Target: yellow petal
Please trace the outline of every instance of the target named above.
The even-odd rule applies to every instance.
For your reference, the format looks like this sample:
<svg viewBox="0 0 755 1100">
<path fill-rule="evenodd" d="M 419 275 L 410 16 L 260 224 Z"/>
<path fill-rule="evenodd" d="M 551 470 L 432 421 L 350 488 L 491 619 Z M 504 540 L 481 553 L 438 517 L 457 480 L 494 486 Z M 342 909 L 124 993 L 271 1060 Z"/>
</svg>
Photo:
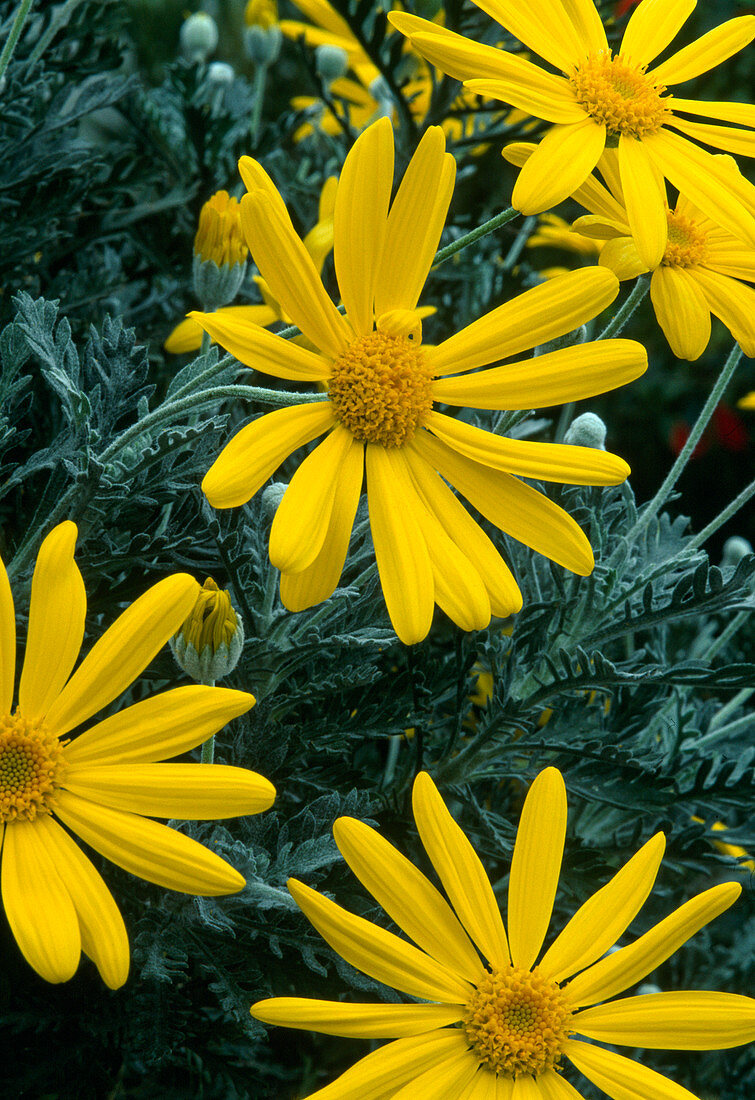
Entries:
<svg viewBox="0 0 755 1100">
<path fill-rule="evenodd" d="M 214 509 L 235 507 L 249 500 L 292 452 L 331 429 L 336 423 L 329 401 L 324 401 L 285 407 L 263 415 L 245 426 L 228 442 L 203 479 L 202 489 Z"/>
<path fill-rule="evenodd" d="M 275 788 L 268 780 L 254 772 L 243 768 L 213 764 L 183 763 L 134 763 L 70 765 L 63 782 L 66 789 L 84 798 L 114 809 L 145 815 L 186 820 L 212 820 L 259 813 L 269 808 L 275 799 Z"/>
<path fill-rule="evenodd" d="M 542 1094 L 539 1087 L 539 1079 L 527 1076 L 520 1076 L 514 1080 L 511 1095 L 512 1100 L 542 1100 Z"/>
<path fill-rule="evenodd" d="M 655 269 L 660 263 L 665 251 L 668 232 L 665 197 L 659 183 L 657 170 L 641 141 L 622 133 L 619 143 L 619 164 L 628 220 L 639 256 L 648 269 Z"/>
<path fill-rule="evenodd" d="M 293 226 L 285 202 L 270 176 L 261 164 L 253 158 L 248 156 L 242 156 L 238 163 L 239 173 L 249 193 L 262 192 L 276 209 L 277 215 L 289 225 L 293 232 Z"/>
<path fill-rule="evenodd" d="M 75 523 L 67 521 L 55 527 L 47 536 L 40 547 L 33 576 L 26 649 L 19 691 L 19 706 L 25 717 L 34 722 L 43 718 L 65 684 L 77 659 L 83 638 L 87 603 L 83 579 L 73 556 L 78 532 Z"/>
<path fill-rule="evenodd" d="M 482 970 L 482 963 L 463 929 L 443 897 L 418 869 L 375 830 L 353 818 L 341 817 L 334 823 L 334 835 L 340 851 L 354 873 L 392 919 L 416 944 L 444 966 L 472 982 L 477 980 Z"/>
<path fill-rule="evenodd" d="M 687 113 L 709 117 L 745 126 L 755 126 L 755 105 L 743 102 L 728 102 L 689 100 L 673 96 L 673 113 L 680 111 Z"/>
<path fill-rule="evenodd" d="M 328 356 L 335 358 L 342 353 L 348 343 L 349 327 L 328 296 L 312 260 L 288 219 L 284 219 L 275 203 L 262 190 L 243 196 L 241 203 L 242 227 L 251 253 L 271 292 L 286 315 L 290 316 L 312 343 Z"/>
<path fill-rule="evenodd" d="M 283 571 L 298 572 L 310 566 L 321 551 L 328 531 L 338 483 L 343 475 L 346 485 L 353 486 L 357 480 L 361 483 L 364 445 L 357 441 L 347 429 L 338 424 L 326 438 L 298 467 L 278 507 L 271 527 L 269 552 L 272 565 Z"/>
<path fill-rule="evenodd" d="M 119 989 L 127 980 L 130 962 L 128 937 L 121 913 L 100 874 L 71 837 L 47 814 L 36 819 L 35 826 L 48 853 L 61 873 L 75 909 L 80 928 L 82 950 L 94 961 L 105 984 L 112 989 Z"/>
<path fill-rule="evenodd" d="M 538 0 L 537 5 L 526 6 L 517 0 L 480 0 L 475 4 L 497 21 L 524 44 L 560 69 L 568 71 L 589 52 L 590 46 L 589 40 L 583 40 L 566 13 L 561 0 Z"/>
<path fill-rule="evenodd" d="M 189 574 L 174 574 L 155 584 L 124 611 L 95 644 L 48 711 L 46 720 L 51 729 L 61 736 L 107 705 L 132 683 L 178 629 L 194 606 L 199 590 L 199 584 Z"/>
<path fill-rule="evenodd" d="M 512 962 L 515 966 L 530 969 L 538 956 L 549 924 L 558 883 L 565 839 L 567 811 L 566 789 L 560 772 L 552 766 L 539 773 L 531 786 L 524 803 L 511 864 L 508 898 L 508 928 Z"/>
<path fill-rule="evenodd" d="M 641 848 L 608 883 L 588 899 L 573 916 L 546 953 L 538 967 L 541 974 L 560 982 L 592 963 L 614 945 L 638 913 L 651 891 L 665 848 L 665 837 L 659 832 Z"/>
<path fill-rule="evenodd" d="M 693 278 L 697 285 L 702 289 L 707 305 L 729 330 L 746 355 L 750 357 L 755 356 L 755 289 L 728 277 L 699 266 L 694 269 Z"/>
<path fill-rule="evenodd" d="M 429 631 L 434 607 L 434 583 L 430 556 L 418 522 L 412 510 L 412 503 L 415 495 L 399 449 L 388 450 L 378 445 L 368 444 L 366 454 L 366 472 L 370 523 L 383 593 L 394 630 L 405 644 L 413 644 L 424 639 Z"/>
<path fill-rule="evenodd" d="M 171 354 L 181 354 L 200 349 L 202 341 L 202 327 L 194 320 L 188 317 L 173 328 L 163 345 L 164 349 Z"/>
<path fill-rule="evenodd" d="M 645 67 L 658 56 L 676 36 L 695 8 L 698 0 L 644 0 L 632 12 L 621 42 L 620 51 L 622 57 L 638 67 Z"/>
<path fill-rule="evenodd" d="M 441 379 L 433 383 L 433 400 L 447 404 L 485 409 L 518 409 L 541 408 L 576 400 L 602 393 L 634 380 L 647 370 L 647 352 L 637 341 L 619 339 L 589 343 L 560 349 L 526 361 L 487 369 L 477 373 Z"/>
<path fill-rule="evenodd" d="M 595 562 L 586 536 L 570 516 L 541 493 L 510 475 L 494 471 L 465 457 L 425 431 L 416 435 L 413 444 L 428 461 L 469 500 L 473 507 L 494 524 L 519 541 L 580 575 L 589 575 Z"/>
<path fill-rule="evenodd" d="M 432 412 L 427 419 L 427 427 L 442 440 L 465 456 L 476 462 L 491 468 L 539 480 L 590 485 L 612 485 L 624 482 L 630 471 L 628 465 L 618 456 L 594 448 L 516 440 L 496 435 L 440 413 Z"/>
<path fill-rule="evenodd" d="M 512 193 L 512 205 L 526 215 L 536 214 L 553 207 L 573 194 L 584 182 L 598 162 L 605 147 L 605 126 L 589 119 L 566 125 L 554 125 L 545 135 L 519 174 Z"/>
<path fill-rule="evenodd" d="M 466 88 L 475 94 L 500 100 L 546 121 L 561 124 L 579 123 L 588 117 L 587 112 L 576 101 L 573 91 L 566 80 L 547 72 L 523 58 L 503 51 L 498 51 L 498 66 L 491 65 L 492 72 L 488 75 L 479 74 L 474 65 L 474 53 L 471 42 L 467 48 L 468 62 L 464 59 L 462 47 L 457 46 L 454 52 L 467 70 Z M 433 36 L 418 35 L 413 40 L 420 52 L 424 52 L 421 44 Z"/>
<path fill-rule="evenodd" d="M 393 1100 L 436 1100 L 440 1097 L 458 1097 L 461 1091 L 474 1079 L 479 1067 L 479 1060 L 469 1048 L 463 1035 L 457 1031 L 457 1048 L 446 1059 L 417 1077 L 394 1094 Z"/>
<path fill-rule="evenodd" d="M 301 382 L 318 382 L 329 377 L 331 369 L 329 361 L 323 357 L 262 328 L 250 318 L 232 307 L 210 313 L 192 312 L 189 316 L 218 343 L 242 363 L 265 374 Z"/>
<path fill-rule="evenodd" d="M 267 1024 L 314 1031 L 324 1034 L 358 1038 L 397 1038 L 418 1035 L 458 1022 L 464 1015 L 463 1007 L 423 1004 L 360 1004 L 289 997 L 280 997 L 261 1001 L 252 1006 L 251 1013 L 253 1017 Z"/>
<path fill-rule="evenodd" d="M 66 864 L 58 868 L 45 842 L 45 834 L 37 829 L 36 822 L 17 820 L 6 826 L 2 856 L 1 881 L 3 903 L 10 928 L 22 953 L 31 966 L 48 982 L 59 983 L 70 979 L 78 967 L 81 951 L 81 937 L 75 909 L 64 881 Z"/>
<path fill-rule="evenodd" d="M 661 266 L 654 271 L 651 281 L 651 298 L 656 317 L 675 356 L 680 359 L 697 360 L 708 345 L 711 331 L 710 311 L 704 293 L 687 269 L 671 266 Z"/>
<path fill-rule="evenodd" d="M 705 34 L 670 57 L 649 74 L 654 83 L 668 85 L 682 83 L 716 67 L 745 47 L 755 36 L 755 16 L 748 15 L 728 20 Z"/>
<path fill-rule="evenodd" d="M 16 640 L 14 603 L 4 562 L 0 558 L 0 707 L 3 714 L 10 714 L 14 692 Z"/>
<path fill-rule="evenodd" d="M 445 137 L 440 127 L 432 126 L 425 132 L 408 166 L 388 215 L 385 247 L 375 285 L 375 317 L 395 309 L 414 311 L 437 249 L 454 186 L 456 167 L 454 158 L 445 152 Z"/>
<path fill-rule="evenodd" d="M 631 233 L 623 210 L 621 220 L 608 219 L 595 215 L 586 215 L 576 219 L 572 224 L 571 229 L 574 233 L 591 239 L 608 241 L 625 237 Z M 608 194 L 605 188 L 602 189 Z"/>
<path fill-rule="evenodd" d="M 567 988 L 569 999 L 573 1006 L 588 1005 L 608 999 L 638 982 L 668 958 L 695 933 L 732 905 L 741 892 L 741 885 L 730 882 L 718 885 L 696 896 L 656 925 L 632 944 L 624 947 L 598 962 L 571 981 Z"/>
<path fill-rule="evenodd" d="M 472 991 L 471 985 L 423 952 L 376 925 L 347 911 L 297 880 L 289 879 L 288 887 L 296 902 L 319 933 L 336 952 L 358 969 L 379 981 L 416 997 L 458 1005 L 464 1005 Z"/>
<path fill-rule="evenodd" d="M 502 1100 L 503 1094 L 498 1092 L 498 1075 L 480 1066 L 475 1076 L 463 1091 L 458 1094 L 458 1100 Z"/>
<path fill-rule="evenodd" d="M 591 174 L 572 194 L 573 199 L 595 214 L 606 220 L 624 222 L 626 217 L 625 209 L 609 191 Z M 525 164 L 537 147 L 534 143 L 516 142 L 504 147 L 502 154 L 507 161 L 518 166 Z"/>
<path fill-rule="evenodd" d="M 737 250 L 719 250 L 712 242 L 709 247 L 708 258 L 705 264 L 705 268 L 718 274 L 752 282 L 755 281 L 755 251 Z"/>
<path fill-rule="evenodd" d="M 388 211 L 393 181 L 394 150 L 392 124 L 388 118 L 382 118 L 367 128 L 356 141 L 345 160 L 336 197 L 334 217 L 334 263 L 339 287 L 348 317 L 357 335 L 366 335 L 373 331 L 373 300 L 376 277 L 384 246 Z"/>
<path fill-rule="evenodd" d="M 601 18 L 592 0 L 561 0 L 561 5 L 565 11 L 574 29 L 581 48 L 590 53 L 598 53 L 607 49 L 607 39 Z"/>
<path fill-rule="evenodd" d="M 421 841 L 462 924 L 493 967 L 502 968 L 509 964 L 508 945 L 499 907 L 483 865 L 466 836 L 451 816 L 430 776 L 425 772 L 419 772 L 413 787 L 413 811 Z"/>
<path fill-rule="evenodd" d="M 579 1034 L 611 1044 L 653 1049 L 698 1050 L 724 1049 L 745 1044 L 755 1039 L 755 999 L 745 996 L 709 991 L 679 991 L 635 996 L 584 1010 L 573 1015 L 570 1022 Z"/>
<path fill-rule="evenodd" d="M 78 765 L 101 763 L 113 764 L 150 763 L 174 757 L 193 749 L 214 734 L 232 719 L 248 711 L 256 702 L 251 694 L 230 689 L 200 685 L 190 685 L 171 690 L 136 703 L 107 718 L 76 737 L 66 749 L 66 762 Z"/>
<path fill-rule="evenodd" d="M 176 891 L 204 896 L 213 896 L 237 892 L 245 886 L 244 878 L 226 862 L 199 843 L 174 829 L 134 814 L 112 809 L 82 798 L 66 790 L 59 790 L 56 797 L 56 814 L 66 826 L 107 859 L 138 877 Z"/>
<path fill-rule="evenodd" d="M 601 252 L 598 262 L 613 271 L 620 280 L 632 279 L 647 271 L 647 267 L 640 257 L 633 238 L 624 236 L 607 241 Z"/>
<path fill-rule="evenodd" d="M 562 1075 L 550 1070 L 538 1077 L 538 1085 L 540 1089 L 541 1096 L 540 1100 L 583 1100 L 581 1095 Z"/>
<path fill-rule="evenodd" d="M 684 120 L 674 117 L 673 123 L 668 123 L 697 141 L 734 154 L 751 157 L 755 156 L 755 133 L 738 128 L 721 126 Z"/>
<path fill-rule="evenodd" d="M 609 1095 L 614 1100 L 684 1100 L 699 1100 L 691 1092 L 662 1075 L 637 1062 L 605 1049 L 578 1041 L 569 1040 L 565 1048 L 566 1056 L 586 1078 Z"/>
</svg>

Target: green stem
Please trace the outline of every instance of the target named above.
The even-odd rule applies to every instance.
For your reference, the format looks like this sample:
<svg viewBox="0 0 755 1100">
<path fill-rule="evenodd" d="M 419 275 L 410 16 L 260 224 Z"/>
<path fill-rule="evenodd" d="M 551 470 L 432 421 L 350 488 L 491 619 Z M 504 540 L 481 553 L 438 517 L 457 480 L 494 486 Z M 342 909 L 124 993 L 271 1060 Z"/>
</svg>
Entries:
<svg viewBox="0 0 755 1100">
<path fill-rule="evenodd" d="M 250 134 L 253 145 L 256 146 L 261 119 L 265 94 L 268 66 L 263 64 L 258 64 L 254 75 L 253 84 L 253 90 L 254 100 L 252 110 L 250 125 Z"/>
<path fill-rule="evenodd" d="M 201 762 L 204 764 L 214 764 L 215 738 L 214 733 L 210 738 L 203 743 L 201 747 Z M 215 687 L 215 680 L 202 681 L 206 686 Z"/>
<path fill-rule="evenodd" d="M 696 549 L 704 544 L 708 538 L 738 512 L 755 494 L 755 479 L 740 492 L 738 496 L 696 536 L 686 545 L 691 549 Z"/>
<path fill-rule="evenodd" d="M 511 207 L 502 212 L 437 252 L 433 264 L 433 269 L 464 248 L 518 217 L 520 212 Z"/>
<path fill-rule="evenodd" d="M 745 704 L 755 692 L 755 688 L 743 688 L 714 715 L 709 725 L 709 730 L 711 731 L 725 725 L 730 715 L 734 713 L 737 709 Z M 744 617 L 749 613 L 744 612 L 739 614 Z"/>
<path fill-rule="evenodd" d="M 270 562 L 268 565 L 266 583 L 261 612 L 262 630 L 264 635 L 267 635 L 272 621 L 272 610 L 276 591 L 279 572 Z"/>
<path fill-rule="evenodd" d="M 650 275 L 644 274 L 639 276 L 632 291 L 615 315 L 596 339 L 603 340 L 614 337 L 622 331 L 626 323 L 647 295 L 650 285 Z"/>
<path fill-rule="evenodd" d="M 31 8 L 32 0 L 22 0 L 17 11 L 7 40 L 0 55 L 0 79 L 1 79 L 9 63 Z"/>
</svg>

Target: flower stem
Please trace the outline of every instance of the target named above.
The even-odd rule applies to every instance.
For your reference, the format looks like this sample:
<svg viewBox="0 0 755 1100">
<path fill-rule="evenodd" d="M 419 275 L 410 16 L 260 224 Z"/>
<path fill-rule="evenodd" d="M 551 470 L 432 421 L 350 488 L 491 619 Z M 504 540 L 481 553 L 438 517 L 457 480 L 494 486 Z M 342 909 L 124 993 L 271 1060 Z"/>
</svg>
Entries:
<svg viewBox="0 0 755 1100">
<path fill-rule="evenodd" d="M 203 743 L 201 747 L 201 762 L 204 764 L 214 764 L 215 736 L 214 734 Z M 206 686 L 215 687 L 215 680 L 202 681 Z"/>
<path fill-rule="evenodd" d="M 258 64 L 254 75 L 253 84 L 253 90 L 254 100 L 252 110 L 250 126 L 250 134 L 253 145 L 256 146 L 261 119 L 265 95 L 268 66 L 264 64 Z"/>
<path fill-rule="evenodd" d="M 626 323 L 647 295 L 650 285 L 650 277 L 647 273 L 639 276 L 635 285 L 630 294 L 615 315 L 596 339 L 603 340 L 614 337 L 622 331 Z"/>
<path fill-rule="evenodd" d="M 520 212 L 511 207 L 505 210 L 437 252 L 433 264 L 433 269 L 464 248 L 518 217 Z"/>
<path fill-rule="evenodd" d="M 1 79 L 9 63 L 29 13 L 31 6 L 32 0 L 22 0 L 17 11 L 11 29 L 0 56 L 0 79 Z"/>
<path fill-rule="evenodd" d="M 686 545 L 691 549 L 696 549 L 704 544 L 708 538 L 738 512 L 755 494 L 755 479 L 740 492 L 736 498 L 697 535 Z"/>
</svg>

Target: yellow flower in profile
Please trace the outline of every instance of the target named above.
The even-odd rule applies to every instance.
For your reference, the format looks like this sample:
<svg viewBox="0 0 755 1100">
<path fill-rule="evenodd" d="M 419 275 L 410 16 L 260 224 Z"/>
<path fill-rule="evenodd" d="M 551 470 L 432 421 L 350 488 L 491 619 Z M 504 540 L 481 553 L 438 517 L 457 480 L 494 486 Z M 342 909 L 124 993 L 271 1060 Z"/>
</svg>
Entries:
<svg viewBox="0 0 755 1100">
<path fill-rule="evenodd" d="M 239 203 L 237 199 L 229 196 L 227 191 L 222 190 L 215 193 L 201 208 L 197 232 L 194 243 L 194 254 L 202 261 L 212 261 L 218 266 L 240 264 L 245 262 L 248 252 L 241 228 Z"/>
<path fill-rule="evenodd" d="M 687 940 L 734 902 L 742 889 L 736 882 L 722 883 L 698 894 L 635 941 L 606 954 L 622 937 L 651 892 L 666 844 L 662 833 L 656 834 L 611 880 L 583 904 L 541 957 L 557 890 L 565 838 L 567 807 L 563 777 L 554 767 L 536 777 L 524 803 L 509 876 L 507 930 L 486 872 L 465 834 L 454 821 L 428 773 L 419 773 L 413 788 L 413 809 L 419 837 L 451 905 L 422 873 L 375 830 L 355 819 L 341 817 L 333 826 L 337 845 L 354 874 L 415 945 L 351 913 L 293 878 L 287 885 L 296 902 L 333 950 L 362 972 L 425 1003 L 363 1004 L 285 997 L 262 1000 L 251 1008 L 252 1016 L 266 1023 L 361 1039 L 390 1038 L 394 1041 L 366 1056 L 332 1083 L 310 1095 L 309 1100 L 499 1100 L 578 1100 L 580 1094 L 560 1073 L 567 1061 L 614 1100 L 695 1100 L 691 1093 L 644 1065 L 591 1041 L 621 1046 L 695 1050 L 720 1049 L 743 1044 L 755 1036 L 755 999 L 711 991 L 662 992 L 611 1000 L 657 968 Z"/>
<path fill-rule="evenodd" d="M 683 83 L 719 65 L 746 46 L 755 36 L 755 16 L 742 16 L 723 23 L 647 72 L 648 66 L 669 45 L 695 7 L 695 0 L 641 0 L 630 17 L 618 53 L 613 55 L 593 0 L 475 0 L 476 4 L 534 52 L 565 75 L 555 75 L 517 55 L 475 42 L 426 20 L 400 12 L 391 12 L 388 19 L 408 37 L 417 51 L 444 72 L 464 81 L 468 90 L 504 101 L 552 124 L 519 175 L 513 191 L 512 205 L 526 215 L 545 211 L 573 194 L 596 166 L 601 167 L 607 151 L 616 150 L 629 221 L 639 253 L 647 267 L 655 267 L 662 259 L 667 239 L 665 196 L 660 185 L 664 176 L 710 218 L 733 235 L 755 247 L 755 188 L 741 176 L 735 176 L 693 142 L 699 141 L 725 151 L 751 156 L 755 154 L 755 133 L 742 127 L 755 127 L 755 107 L 745 103 L 707 102 L 664 95 L 667 86 Z M 683 116 L 693 114 L 734 124 L 733 128 L 690 120 Z"/>
<path fill-rule="evenodd" d="M 40 548 L 33 577 L 26 648 L 16 710 L 12 711 L 16 636 L 12 595 L 4 565 L 0 562 L 0 827 L 2 900 L 11 930 L 28 963 L 49 983 L 68 981 L 78 967 L 82 951 L 94 961 L 105 983 L 115 990 L 127 980 L 130 948 L 122 916 L 98 871 L 70 836 L 73 832 L 98 853 L 136 876 L 170 889 L 207 896 L 237 892 L 245 881 L 229 864 L 192 839 L 145 816 L 206 820 L 259 812 L 273 803 L 275 788 L 261 776 L 241 768 L 157 763 L 192 749 L 254 704 L 254 697 L 244 692 L 200 686 L 181 687 L 138 702 L 90 726 L 71 740 L 66 736 L 118 697 L 146 667 L 186 617 L 196 601 L 199 585 L 187 574 L 172 575 L 154 585 L 119 616 L 71 675 L 83 638 L 87 602 L 83 581 L 73 558 L 77 528 L 66 521 L 51 531 Z"/>
<path fill-rule="evenodd" d="M 204 478 L 203 489 L 212 507 L 231 508 L 246 502 L 292 452 L 327 433 L 325 440 L 299 465 L 274 516 L 270 538 L 270 560 L 281 572 L 281 598 L 290 611 L 312 606 L 331 596 L 343 570 L 365 470 L 370 523 L 382 586 L 392 623 L 402 641 L 413 644 L 428 635 L 435 602 L 464 630 L 485 628 L 492 614 L 506 616 L 522 606 L 514 578 L 491 542 L 445 483 L 450 481 L 493 524 L 574 572 L 587 575 L 595 562 L 586 536 L 565 512 L 519 477 L 582 484 L 618 484 L 629 472 L 624 460 L 600 450 L 503 438 L 433 409 L 433 403 L 490 409 L 543 407 L 603 392 L 635 378 L 646 369 L 646 351 L 633 340 L 589 343 L 483 371 L 477 370 L 570 331 L 605 308 L 618 293 L 616 276 L 600 267 L 578 272 L 530 290 L 486 315 L 435 347 L 421 346 L 422 326 L 417 304 L 441 234 L 454 183 L 455 167 L 439 127 L 431 127 L 421 140 L 392 203 L 393 129 L 386 118 L 364 131 L 346 158 L 336 197 L 334 262 L 346 317 L 336 310 L 292 225 L 283 200 L 260 165 L 256 165 L 257 189 L 242 198 L 242 221 L 252 255 L 278 301 L 318 351 L 307 350 L 223 311 L 192 315 L 215 340 L 245 364 L 283 379 L 328 386 L 326 398 L 286 407 L 256 419 L 231 439 Z"/>
</svg>

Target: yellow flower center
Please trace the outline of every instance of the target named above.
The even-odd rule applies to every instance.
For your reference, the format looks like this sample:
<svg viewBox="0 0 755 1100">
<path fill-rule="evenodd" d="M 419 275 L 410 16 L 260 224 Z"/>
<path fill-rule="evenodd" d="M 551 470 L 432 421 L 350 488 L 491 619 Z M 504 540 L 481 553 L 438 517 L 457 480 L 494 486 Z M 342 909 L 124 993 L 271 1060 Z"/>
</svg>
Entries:
<svg viewBox="0 0 755 1100">
<path fill-rule="evenodd" d="M 611 57 L 609 53 L 599 53 L 580 64 L 569 78 L 578 102 L 596 122 L 606 126 L 609 139 L 616 140 L 621 133 L 640 138 L 656 133 L 671 116 L 668 106 L 669 100 L 660 98 L 665 86 L 655 85 L 642 68 L 625 61 L 622 55 Z"/>
<path fill-rule="evenodd" d="M 59 786 L 64 768 L 63 748 L 59 739 L 50 733 L 43 723 L 32 723 L 17 712 L 13 715 L 6 715 L 0 718 L 0 822 L 5 823 L 20 819 L 32 821 L 37 815 L 51 812 L 55 789 Z"/>
<path fill-rule="evenodd" d="M 354 341 L 333 364 L 329 395 L 335 417 L 358 441 L 392 447 L 400 446 L 413 436 L 432 408 L 431 386 L 433 375 L 420 347 L 406 336 L 396 336 L 376 331 Z"/>
<path fill-rule="evenodd" d="M 571 1031 L 568 1026 L 571 1012 L 563 992 L 556 983 L 541 976 L 537 971 L 510 966 L 502 970 L 485 971 L 467 1005 L 467 1010 L 462 1026 L 471 1047 L 481 1062 L 497 1073 L 510 1078 L 525 1075 L 538 1076 L 557 1065 Z"/>
<path fill-rule="evenodd" d="M 702 263 L 706 260 L 708 253 L 706 233 L 691 219 L 672 211 L 667 211 L 668 229 L 668 237 L 667 244 L 661 265 L 686 267 Z"/>
</svg>

